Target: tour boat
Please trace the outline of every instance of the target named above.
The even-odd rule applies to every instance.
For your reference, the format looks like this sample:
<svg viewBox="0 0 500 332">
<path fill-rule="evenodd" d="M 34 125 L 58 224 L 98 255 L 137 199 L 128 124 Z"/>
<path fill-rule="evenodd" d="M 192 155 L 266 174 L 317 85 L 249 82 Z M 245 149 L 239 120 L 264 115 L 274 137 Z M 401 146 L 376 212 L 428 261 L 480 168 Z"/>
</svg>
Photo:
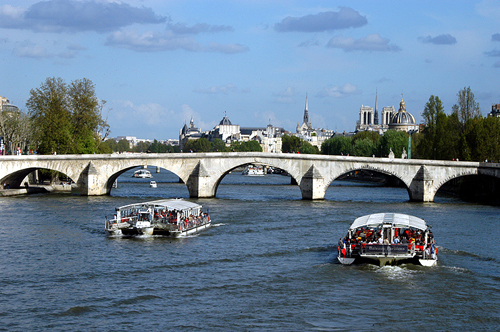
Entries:
<svg viewBox="0 0 500 332">
<path fill-rule="evenodd" d="M 348 230 L 347 235 L 339 240 L 337 260 L 342 264 L 349 264 L 366 262 L 380 265 L 404 263 L 414 263 L 426 266 L 434 266 L 437 261 L 437 250 L 432 232 L 424 220 L 414 216 L 397 213 L 378 213 L 360 217 L 355 220 Z"/>
<path fill-rule="evenodd" d="M 152 178 L 152 177 L 151 173 L 148 170 L 142 169 L 135 171 L 132 177 L 137 178 Z"/>
<path fill-rule="evenodd" d="M 208 212 L 202 212 L 202 206 L 198 204 L 180 199 L 175 199 L 171 200 L 159 200 L 141 203 L 130 204 L 116 208 L 113 219 L 105 221 L 105 229 L 109 234 L 116 235 L 162 235 L 174 237 L 181 237 L 195 233 L 205 229 L 211 226 L 211 221 Z"/>
<path fill-rule="evenodd" d="M 252 176 L 263 176 L 265 175 L 264 168 L 261 166 L 248 165 L 244 170 L 242 173 L 243 175 Z"/>
<path fill-rule="evenodd" d="M 150 180 L 150 187 L 153 188 L 157 188 L 157 184 L 156 181 L 152 180 L 151 182 Z"/>
</svg>

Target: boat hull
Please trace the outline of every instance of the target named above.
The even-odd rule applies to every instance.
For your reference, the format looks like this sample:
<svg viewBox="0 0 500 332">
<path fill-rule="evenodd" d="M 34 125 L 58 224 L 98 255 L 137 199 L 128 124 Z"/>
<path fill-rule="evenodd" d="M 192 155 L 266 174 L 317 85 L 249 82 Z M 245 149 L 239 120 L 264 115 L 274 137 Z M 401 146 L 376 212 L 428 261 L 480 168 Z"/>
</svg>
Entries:
<svg viewBox="0 0 500 332">
<path fill-rule="evenodd" d="M 429 267 L 437 265 L 437 258 L 435 259 L 419 259 L 419 263 L 423 266 Z"/>
</svg>

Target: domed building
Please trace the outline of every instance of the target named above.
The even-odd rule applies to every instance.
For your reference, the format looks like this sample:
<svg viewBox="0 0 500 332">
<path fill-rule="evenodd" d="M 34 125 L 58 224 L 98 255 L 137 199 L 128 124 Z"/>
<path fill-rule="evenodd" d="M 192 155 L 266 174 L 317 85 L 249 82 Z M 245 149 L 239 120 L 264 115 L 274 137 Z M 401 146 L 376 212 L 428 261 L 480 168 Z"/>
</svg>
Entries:
<svg viewBox="0 0 500 332">
<path fill-rule="evenodd" d="M 389 125 L 389 129 L 401 131 L 405 131 L 409 133 L 419 132 L 419 126 L 416 122 L 414 116 L 410 113 L 406 111 L 405 103 L 402 97 L 398 112 L 394 113 L 391 118 Z"/>
<path fill-rule="evenodd" d="M 213 136 L 210 138 L 218 138 L 227 144 L 229 144 L 233 141 L 240 139 L 240 125 L 233 125 L 229 118 L 225 114 L 223 118 L 218 125 L 215 126 L 210 136 Z"/>
<path fill-rule="evenodd" d="M 202 137 L 202 133 L 200 128 L 195 127 L 193 118 L 191 118 L 189 128 L 185 123 L 184 125 L 180 132 L 179 137 L 179 148 L 182 153 L 183 150 L 185 145 L 187 144 L 188 140 L 192 140 L 201 138 Z"/>
</svg>

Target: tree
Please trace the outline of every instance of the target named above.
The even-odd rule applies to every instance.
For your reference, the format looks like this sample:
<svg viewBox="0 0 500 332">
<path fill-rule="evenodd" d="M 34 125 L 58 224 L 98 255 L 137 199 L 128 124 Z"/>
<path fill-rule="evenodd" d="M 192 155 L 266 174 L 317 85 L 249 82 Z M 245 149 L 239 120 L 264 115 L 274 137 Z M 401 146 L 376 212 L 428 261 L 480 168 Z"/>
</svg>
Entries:
<svg viewBox="0 0 500 332">
<path fill-rule="evenodd" d="M 321 146 L 321 150 L 322 154 L 333 155 L 351 155 L 354 151 L 351 137 L 343 136 L 336 136 L 326 140 Z"/>
<path fill-rule="evenodd" d="M 317 154 L 319 153 L 319 149 L 315 146 L 306 141 L 304 141 L 300 147 L 298 152 L 302 154 Z"/>
<path fill-rule="evenodd" d="M 468 121 L 481 115 L 479 104 L 476 101 L 474 95 L 469 86 L 459 91 L 457 95 L 458 99 L 456 104 L 452 107 L 452 112 L 457 114 L 459 120 L 464 126 Z"/>
<path fill-rule="evenodd" d="M 121 152 L 130 151 L 130 143 L 124 138 L 117 142 L 117 147 L 116 145 L 117 150 L 115 151 Z"/>
<path fill-rule="evenodd" d="M 208 139 L 206 138 L 200 138 L 198 139 L 188 140 L 188 141 L 185 146 L 183 151 L 186 152 L 209 152 L 210 150 L 210 143 Z"/>
<path fill-rule="evenodd" d="M 408 135 L 405 131 L 387 130 L 381 139 L 381 148 L 383 156 L 388 156 L 391 149 L 396 157 L 401 157 L 403 149 L 408 150 Z"/>
<path fill-rule="evenodd" d="M 134 146 L 133 151 L 138 153 L 149 152 L 150 152 L 149 148 L 151 143 L 147 142 L 140 141 Z"/>
<path fill-rule="evenodd" d="M 0 113 L 0 136 L 4 138 L 5 148 L 11 150 L 5 152 L 8 153 L 15 154 L 15 148 L 18 147 L 23 151 L 29 150 L 29 145 L 32 140 L 33 127 L 29 116 L 24 112 L 17 110 L 2 110 Z"/>
<path fill-rule="evenodd" d="M 105 138 L 109 132 L 109 127 L 101 115 L 105 102 L 100 102 L 95 94 L 95 87 L 89 79 L 75 80 L 68 85 L 60 78 L 48 78 L 39 88 L 30 90 L 30 96 L 26 104 L 36 129 L 34 135 L 40 154 L 50 154 L 56 152 L 61 154 L 70 153 L 94 153 L 99 152 L 98 147 Z"/>
<path fill-rule="evenodd" d="M 215 152 L 225 152 L 229 151 L 229 149 L 221 139 L 216 138 L 215 140 L 210 143 L 210 151 Z"/>
<path fill-rule="evenodd" d="M 262 152 L 262 148 L 258 142 L 254 140 L 250 140 L 252 141 L 238 142 L 240 141 L 234 141 L 231 143 L 230 150 L 237 152 Z"/>
<path fill-rule="evenodd" d="M 68 107 L 67 86 L 61 78 L 47 78 L 44 84 L 39 88 L 30 90 L 30 96 L 26 104 L 32 118 L 35 129 L 35 139 L 38 143 L 38 151 L 42 154 L 51 154 L 55 152 L 62 154 L 70 152 L 71 136 L 71 114 Z"/>
<path fill-rule="evenodd" d="M 370 157 L 376 154 L 376 147 L 374 143 L 371 139 L 367 138 L 365 138 L 360 140 L 359 139 L 355 141 L 355 155 L 358 156 Z"/>
<path fill-rule="evenodd" d="M 282 138 L 282 152 L 289 153 L 294 153 L 298 151 L 299 151 L 301 144 L 302 146 L 302 141 L 299 137 L 291 135 L 283 135 Z"/>
<path fill-rule="evenodd" d="M 445 133 L 443 130 L 443 124 L 447 121 L 442 103 L 438 96 L 431 95 L 422 112 L 422 116 L 424 120 L 424 129 L 425 137 L 419 142 L 419 152 L 424 158 L 433 159 L 435 158 L 435 151 L 439 149 L 439 142 L 441 142 Z"/>
</svg>

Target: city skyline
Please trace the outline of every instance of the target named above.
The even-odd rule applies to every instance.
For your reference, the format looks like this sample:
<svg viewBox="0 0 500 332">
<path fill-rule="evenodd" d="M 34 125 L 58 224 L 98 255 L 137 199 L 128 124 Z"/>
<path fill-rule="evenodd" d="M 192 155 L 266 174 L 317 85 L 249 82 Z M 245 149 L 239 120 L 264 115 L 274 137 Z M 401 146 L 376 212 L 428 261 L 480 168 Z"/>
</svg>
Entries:
<svg viewBox="0 0 500 332">
<path fill-rule="evenodd" d="M 448 114 L 456 101 L 459 90 L 470 85 L 484 117 L 500 99 L 500 93 L 493 83 L 500 72 L 500 0 L 420 2 L 367 1 L 345 2 L 333 1 L 186 1 L 128 0 L 117 2 L 103 0 L 87 1 L 57 0 L 42 1 L 24 0 L 0 0 L 0 55 L 4 64 L 0 77 L 0 94 L 24 111 L 30 90 L 39 87 L 47 77 L 62 77 L 67 83 L 85 77 L 94 82 L 98 98 L 108 101 L 103 114 L 110 124 L 112 137 L 129 135 L 149 139 L 176 139 L 183 125 L 192 118 L 202 130 L 212 129 L 226 114 L 231 121 L 244 127 L 261 127 L 270 124 L 294 132 L 298 122 L 302 123 L 306 94 L 308 98 L 309 119 L 313 127 L 347 132 L 354 131 L 361 105 L 374 107 L 377 90 L 379 111 L 385 106 L 398 106 L 403 92 L 407 109 L 420 124 L 422 111 L 431 94 L 439 96 Z"/>
</svg>

